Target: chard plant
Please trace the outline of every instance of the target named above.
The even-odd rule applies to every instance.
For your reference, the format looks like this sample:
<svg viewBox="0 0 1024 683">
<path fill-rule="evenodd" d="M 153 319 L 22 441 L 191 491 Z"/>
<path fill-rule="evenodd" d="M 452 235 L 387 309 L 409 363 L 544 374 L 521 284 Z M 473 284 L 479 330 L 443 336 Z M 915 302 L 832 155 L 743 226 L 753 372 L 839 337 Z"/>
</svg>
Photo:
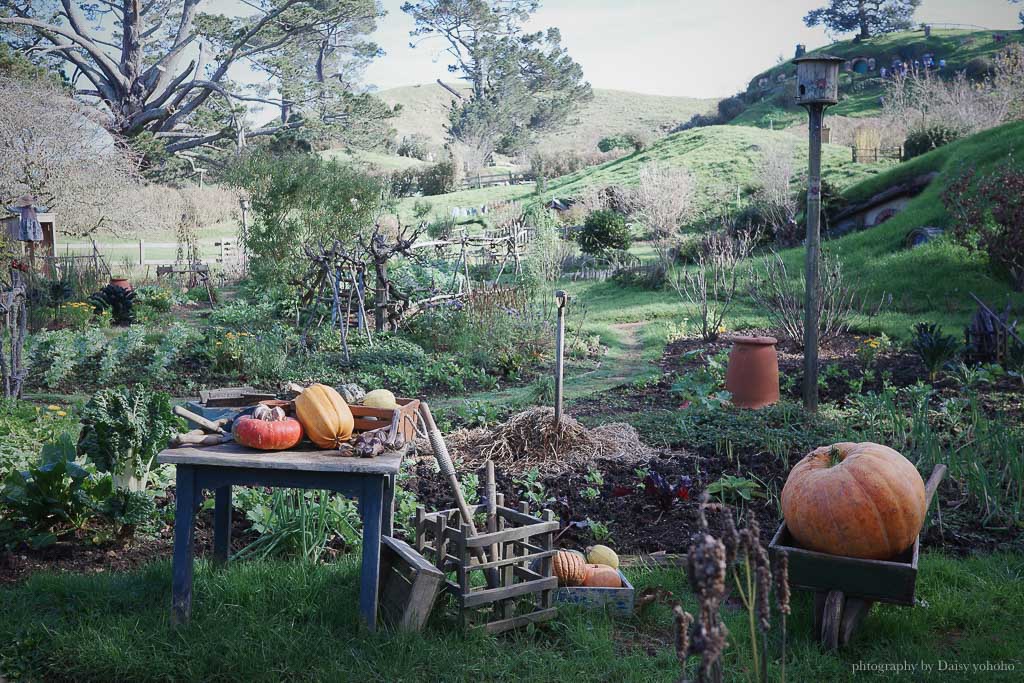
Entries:
<svg viewBox="0 0 1024 683">
<path fill-rule="evenodd" d="M 103 389 L 93 396 L 83 410 L 83 426 L 78 447 L 79 452 L 94 464 L 99 471 L 111 473 L 116 488 L 132 491 L 142 491 L 146 489 L 158 452 L 167 445 L 170 438 L 178 429 L 178 420 L 173 414 L 168 393 L 154 392 L 138 384 L 131 389 Z"/>
</svg>

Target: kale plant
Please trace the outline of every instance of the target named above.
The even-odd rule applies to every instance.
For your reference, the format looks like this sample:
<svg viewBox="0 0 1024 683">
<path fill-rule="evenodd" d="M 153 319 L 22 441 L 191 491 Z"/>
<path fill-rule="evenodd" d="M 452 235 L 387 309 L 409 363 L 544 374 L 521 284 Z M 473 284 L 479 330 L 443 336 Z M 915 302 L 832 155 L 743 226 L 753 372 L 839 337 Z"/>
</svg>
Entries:
<svg viewBox="0 0 1024 683">
<path fill-rule="evenodd" d="M 113 284 L 109 284 L 88 299 L 93 305 L 95 314 L 102 314 L 104 310 L 110 310 L 112 324 L 122 326 L 132 325 L 135 321 L 134 304 L 136 294 L 134 290 L 129 290 Z"/>
</svg>

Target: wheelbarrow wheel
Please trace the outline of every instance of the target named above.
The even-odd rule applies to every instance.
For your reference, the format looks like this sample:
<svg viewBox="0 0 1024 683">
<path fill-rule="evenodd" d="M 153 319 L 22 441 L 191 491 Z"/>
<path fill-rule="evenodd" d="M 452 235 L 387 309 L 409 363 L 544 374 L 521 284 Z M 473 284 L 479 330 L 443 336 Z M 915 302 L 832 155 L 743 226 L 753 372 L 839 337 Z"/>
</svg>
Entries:
<svg viewBox="0 0 1024 683">
<path fill-rule="evenodd" d="M 815 598 L 815 631 L 823 648 L 829 651 L 835 651 L 847 644 L 873 604 L 873 601 L 847 596 L 840 589 L 827 592 L 817 592 Z"/>
</svg>

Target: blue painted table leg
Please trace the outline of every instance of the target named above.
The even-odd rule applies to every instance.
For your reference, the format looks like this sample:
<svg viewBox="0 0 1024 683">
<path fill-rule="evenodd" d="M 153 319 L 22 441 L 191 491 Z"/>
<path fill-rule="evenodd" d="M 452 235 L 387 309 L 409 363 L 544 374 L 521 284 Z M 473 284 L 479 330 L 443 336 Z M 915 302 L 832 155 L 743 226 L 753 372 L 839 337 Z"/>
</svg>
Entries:
<svg viewBox="0 0 1024 683">
<path fill-rule="evenodd" d="M 214 548 L 213 559 L 216 564 L 223 565 L 228 561 L 230 554 L 231 531 L 232 494 L 231 485 L 215 488 L 214 540 Z"/>
<path fill-rule="evenodd" d="M 367 478 L 363 486 L 363 494 L 360 498 L 360 506 L 363 518 L 362 562 L 360 588 L 360 612 L 369 630 L 376 631 L 379 578 L 379 571 L 382 513 L 385 476 Z"/>
<path fill-rule="evenodd" d="M 395 489 L 397 482 L 395 476 L 386 476 L 384 482 L 384 488 L 382 514 L 382 536 L 393 536 L 394 516 L 394 507 Z"/>
<path fill-rule="evenodd" d="M 186 465 L 176 465 L 176 503 L 172 568 L 172 602 L 171 625 L 186 625 L 190 620 L 193 574 L 193 546 L 195 510 L 199 502 L 201 492 L 197 489 L 197 479 L 194 467 Z"/>
</svg>

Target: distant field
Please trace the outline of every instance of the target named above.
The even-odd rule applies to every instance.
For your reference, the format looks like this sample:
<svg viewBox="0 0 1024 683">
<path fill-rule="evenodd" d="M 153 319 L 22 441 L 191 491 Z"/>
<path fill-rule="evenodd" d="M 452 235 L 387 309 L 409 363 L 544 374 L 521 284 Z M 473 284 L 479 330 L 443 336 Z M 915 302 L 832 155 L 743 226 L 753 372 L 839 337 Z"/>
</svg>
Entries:
<svg viewBox="0 0 1024 683">
<path fill-rule="evenodd" d="M 594 99 L 582 106 L 573 119 L 559 130 L 540 137 L 539 147 L 547 151 L 572 150 L 587 151 L 596 149 L 597 142 L 607 135 L 629 131 L 636 131 L 649 135 L 663 135 L 676 124 L 688 120 L 693 114 L 706 112 L 713 107 L 715 100 L 651 95 L 616 90 L 594 89 Z M 453 96 L 436 83 L 401 87 L 379 91 L 376 95 L 391 105 L 402 104 L 402 113 L 392 122 L 397 131 L 397 139 L 416 133 L 425 135 L 439 145 L 445 141 L 444 126 Z"/>
</svg>

